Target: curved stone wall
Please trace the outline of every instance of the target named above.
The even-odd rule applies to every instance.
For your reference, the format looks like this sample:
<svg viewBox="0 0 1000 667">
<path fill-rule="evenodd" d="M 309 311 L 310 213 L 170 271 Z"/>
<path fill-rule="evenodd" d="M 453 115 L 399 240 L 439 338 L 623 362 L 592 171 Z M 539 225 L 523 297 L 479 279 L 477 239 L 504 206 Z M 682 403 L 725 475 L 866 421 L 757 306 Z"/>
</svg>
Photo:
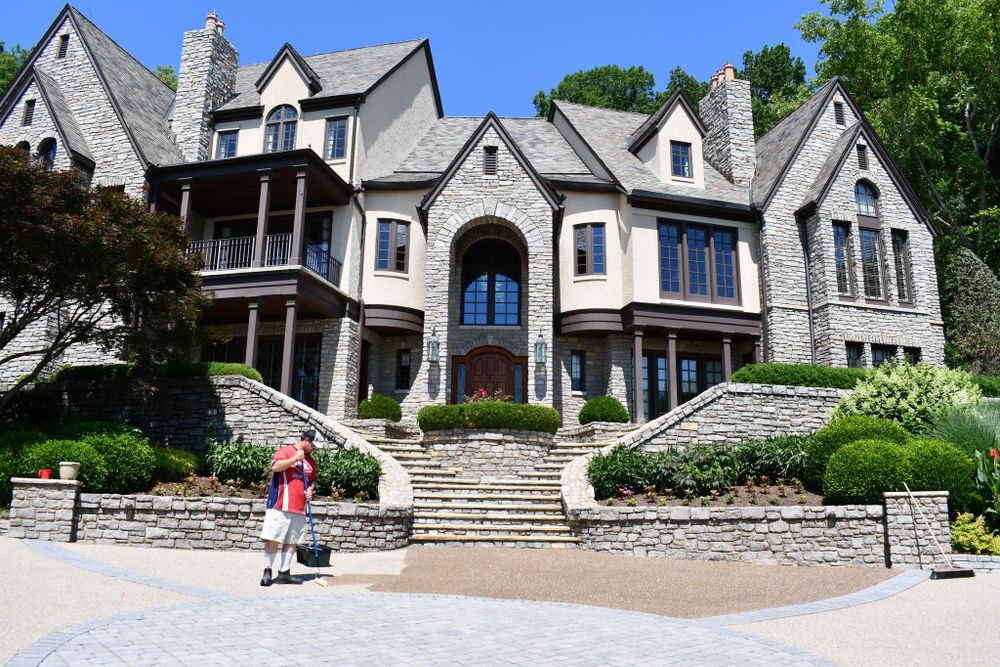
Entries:
<svg viewBox="0 0 1000 667">
<path fill-rule="evenodd" d="M 511 477 L 534 470 L 536 465 L 542 464 L 555 438 L 548 433 L 504 429 L 488 430 L 459 429 L 455 430 L 435 430 L 424 434 L 423 443 L 428 453 L 445 468 L 458 468 L 464 474 L 482 477 L 486 479 Z"/>
</svg>

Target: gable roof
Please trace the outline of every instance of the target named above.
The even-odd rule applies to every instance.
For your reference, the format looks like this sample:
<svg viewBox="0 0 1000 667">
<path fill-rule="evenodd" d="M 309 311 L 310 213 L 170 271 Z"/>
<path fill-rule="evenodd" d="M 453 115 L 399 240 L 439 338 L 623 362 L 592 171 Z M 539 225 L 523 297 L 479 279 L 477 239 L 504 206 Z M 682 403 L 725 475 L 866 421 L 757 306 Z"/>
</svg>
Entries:
<svg viewBox="0 0 1000 667">
<path fill-rule="evenodd" d="M 306 82 L 312 95 L 318 92 L 323 88 L 320 77 L 315 71 L 287 41 L 280 49 L 261 74 L 254 84 L 255 89 L 260 93 L 286 59 L 290 61 L 298 73 Z"/>
<path fill-rule="evenodd" d="M 862 125 L 860 121 L 856 121 L 853 125 L 846 129 L 835 142 L 830 154 L 824 163 L 811 186 L 797 212 L 802 211 L 814 205 L 818 205 L 825 197 L 840 171 L 845 161 L 861 132 Z"/>
<path fill-rule="evenodd" d="M 660 122 L 671 113 L 678 105 L 682 107 L 694 123 L 703 138 L 707 133 L 706 129 L 698 114 L 694 109 L 684 92 L 678 89 L 641 125 L 636 129 L 628 145 L 628 150 L 635 154 L 658 132 Z"/>
<path fill-rule="evenodd" d="M 34 68 L 33 75 L 50 115 L 64 145 L 77 159 L 89 163 L 90 167 L 94 166 L 93 156 L 71 110 L 66 102 L 65 98 L 58 84 L 54 79 L 39 68 Z"/>
</svg>

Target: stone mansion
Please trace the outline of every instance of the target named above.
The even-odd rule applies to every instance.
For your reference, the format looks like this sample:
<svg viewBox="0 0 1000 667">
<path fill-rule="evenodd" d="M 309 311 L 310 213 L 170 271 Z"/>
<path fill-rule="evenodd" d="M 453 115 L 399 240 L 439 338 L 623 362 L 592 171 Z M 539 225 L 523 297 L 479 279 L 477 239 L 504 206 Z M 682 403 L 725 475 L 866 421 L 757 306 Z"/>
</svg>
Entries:
<svg viewBox="0 0 1000 667">
<path fill-rule="evenodd" d="M 203 264 L 203 286 L 214 298 L 202 318 L 220 336 L 199 352 L 203 360 L 244 361 L 259 369 L 268 385 L 333 417 L 354 417 L 359 400 L 375 391 L 397 398 L 410 418 L 422 405 L 460 401 L 479 388 L 558 408 L 569 426 L 588 397 L 607 394 L 622 400 L 638 423 L 661 415 L 757 360 L 871 367 L 891 358 L 943 364 L 944 344 L 929 218 L 842 82 L 833 80 L 755 142 L 749 88 L 728 63 L 712 77 L 712 90 L 702 101 L 676 93 L 650 116 L 554 101 L 546 118 L 445 116 L 427 39 L 308 55 L 286 42 L 269 62 L 243 65 L 218 16 L 210 13 L 203 28 L 184 33 L 176 94 L 71 5 L 56 17 L 0 101 L 0 143 L 20 146 L 54 169 L 81 169 L 95 186 L 117 187 L 183 219 L 190 245 Z"/>
</svg>

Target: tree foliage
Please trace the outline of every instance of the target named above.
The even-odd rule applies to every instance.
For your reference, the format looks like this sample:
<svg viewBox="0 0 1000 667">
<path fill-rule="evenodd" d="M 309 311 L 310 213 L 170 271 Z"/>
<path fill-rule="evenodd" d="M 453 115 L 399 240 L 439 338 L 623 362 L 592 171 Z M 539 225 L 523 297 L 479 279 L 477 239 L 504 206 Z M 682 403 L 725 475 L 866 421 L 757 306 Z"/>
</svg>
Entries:
<svg viewBox="0 0 1000 667">
<path fill-rule="evenodd" d="M 750 82 L 755 136 L 759 137 L 768 131 L 780 120 L 807 99 L 811 91 L 806 79 L 806 67 L 801 58 L 792 56 L 789 47 L 782 42 L 775 46 L 764 45 L 761 50 L 756 52 L 749 50 L 743 54 L 743 67 L 736 76 Z"/>
<path fill-rule="evenodd" d="M 0 146 L 0 236 L 3 240 L 3 260 L 0 264 L 0 298 L 7 306 L 6 320 L 0 334 L 0 366 L 30 362 L 30 371 L 9 391 L 0 397 L 0 410 L 23 388 L 74 344 L 96 344 L 144 367 L 186 353 L 194 339 L 198 316 L 205 299 L 199 288 L 195 264 L 185 256 L 184 230 L 178 218 L 160 212 L 150 213 L 128 195 L 105 188 L 88 189 L 77 171 L 51 172 L 29 161 L 21 150 Z M 46 335 L 31 334 L 44 328 Z"/>
<path fill-rule="evenodd" d="M 5 49 L 3 41 L 0 41 L 0 95 L 2 95 L 20 68 L 26 61 L 31 51 L 30 49 L 23 49 L 19 44 L 15 44 L 12 49 Z"/>
<path fill-rule="evenodd" d="M 163 65 L 162 64 L 156 66 L 154 73 L 155 76 L 172 90 L 176 92 L 178 80 L 177 74 L 173 66 L 169 64 Z"/>
<path fill-rule="evenodd" d="M 606 65 L 587 70 L 581 70 L 565 76 L 549 93 L 539 90 L 533 100 L 537 115 L 543 117 L 547 115 L 553 99 L 618 110 L 652 114 L 656 107 L 655 82 L 654 75 L 640 66 L 631 67 L 624 69 L 616 65 Z"/>
<path fill-rule="evenodd" d="M 709 82 L 699 80 L 678 65 L 670 71 L 669 80 L 665 90 L 658 94 L 657 106 L 663 103 L 678 89 L 684 92 L 696 109 L 700 100 L 707 95 L 710 90 Z"/>
<path fill-rule="evenodd" d="M 938 250 L 940 271 L 939 278 L 943 318 L 948 336 L 949 363 L 964 366 L 976 374 L 1000 375 L 1000 280 L 973 252 L 963 247 L 949 248 L 957 244 L 945 242 L 939 244 Z"/>
</svg>

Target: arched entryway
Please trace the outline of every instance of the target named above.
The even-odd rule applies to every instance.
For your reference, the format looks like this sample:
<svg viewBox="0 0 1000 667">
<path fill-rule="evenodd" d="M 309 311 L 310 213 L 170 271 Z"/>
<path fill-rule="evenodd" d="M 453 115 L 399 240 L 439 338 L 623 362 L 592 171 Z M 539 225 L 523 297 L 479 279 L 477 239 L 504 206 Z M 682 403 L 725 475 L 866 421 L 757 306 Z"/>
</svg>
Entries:
<svg viewBox="0 0 1000 667">
<path fill-rule="evenodd" d="M 465 355 L 458 355 L 453 358 L 452 403 L 463 403 L 465 398 L 483 390 L 489 395 L 499 392 L 510 397 L 516 403 L 525 403 L 527 396 L 527 357 L 519 357 L 502 348 L 494 346 L 481 346 L 472 350 Z"/>
</svg>

